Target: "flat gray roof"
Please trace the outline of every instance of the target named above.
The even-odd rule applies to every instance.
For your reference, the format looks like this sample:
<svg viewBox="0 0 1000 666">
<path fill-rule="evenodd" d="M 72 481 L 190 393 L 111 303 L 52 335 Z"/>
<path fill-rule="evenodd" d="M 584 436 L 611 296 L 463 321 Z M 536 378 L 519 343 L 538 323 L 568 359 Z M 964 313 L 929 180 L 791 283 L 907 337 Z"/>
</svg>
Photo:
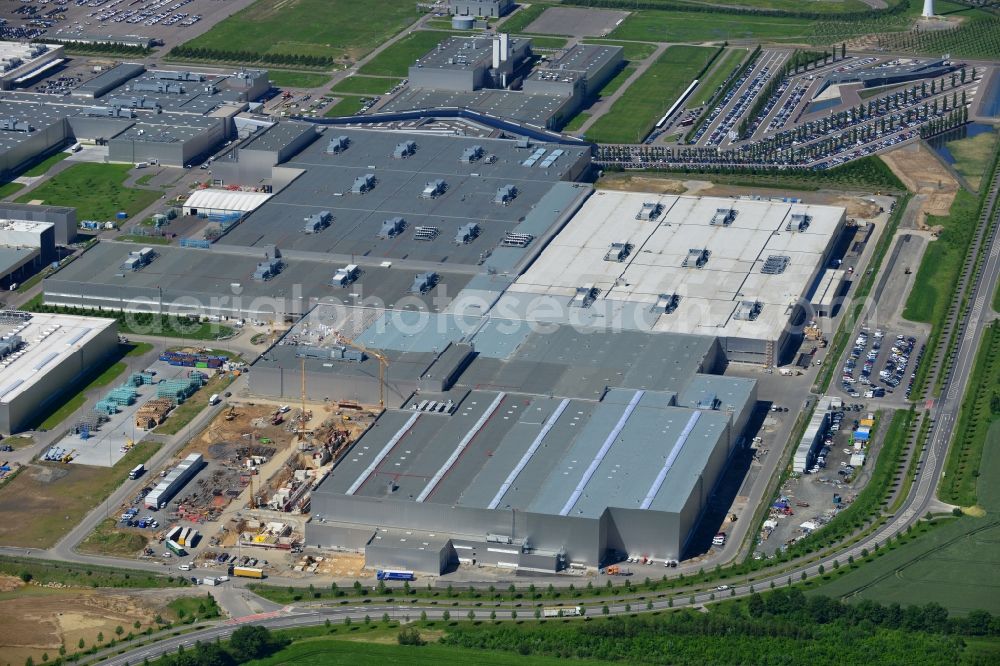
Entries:
<svg viewBox="0 0 1000 666">
<path fill-rule="evenodd" d="M 518 91 L 491 89 L 483 89 L 475 91 L 453 91 L 418 88 L 407 88 L 380 109 L 385 112 L 393 112 L 423 109 L 448 108 L 467 108 L 494 116 L 532 124 L 545 129 L 550 120 L 570 102 L 569 98 L 557 95 L 531 94 Z"/>
<path fill-rule="evenodd" d="M 523 218 L 538 212 L 535 208 L 587 151 L 588 147 L 558 146 L 564 153 L 548 168 L 521 165 L 535 150 L 544 149 L 548 155 L 558 147 L 548 144 L 531 144 L 531 148 L 518 148 L 516 141 L 478 138 L 474 139 L 333 128 L 283 166 L 304 170 L 302 174 L 217 242 L 221 245 L 258 247 L 275 243 L 280 249 L 332 253 L 371 259 L 402 259 L 477 266 Z M 326 209 L 334 216 L 330 226 L 316 234 L 304 234 L 304 219 Z M 395 238 L 377 238 L 384 220 L 402 216 L 407 228 Z M 453 241 L 460 226 L 473 222 L 480 227 L 480 235 L 471 242 L 460 246 Z M 563 197 L 542 211 L 549 227 L 570 204 L 573 197 Z M 507 206 L 493 203 L 498 188 L 509 183 L 517 188 L 518 194 Z M 374 173 L 375 187 L 361 195 L 350 193 L 356 177 Z M 427 182 L 439 179 L 446 181 L 446 192 L 431 199 L 420 196 Z M 418 145 L 414 154 L 401 160 L 392 158 L 395 145 L 410 139 Z M 343 134 L 350 138 L 349 148 L 335 155 L 325 152 L 330 139 Z M 472 163 L 461 163 L 462 150 L 475 144 L 484 147 L 484 157 Z M 440 233 L 431 240 L 416 240 L 416 227 L 434 227 Z M 495 163 L 486 163 L 488 154 L 496 157 Z"/>
<path fill-rule="evenodd" d="M 240 148 L 244 150 L 279 151 L 297 139 L 302 135 L 309 132 L 317 133 L 317 126 L 312 124 L 292 121 L 282 121 L 254 134 L 252 138 Z"/>
<path fill-rule="evenodd" d="M 580 72 L 589 78 L 617 57 L 623 52 L 623 48 L 619 46 L 582 44 L 576 44 L 556 57 L 549 59 L 548 64 L 535 71 L 566 70 Z"/>
<path fill-rule="evenodd" d="M 520 509 L 539 513 L 597 518 L 609 507 L 678 511 L 684 506 L 710 456 L 725 438 L 729 415 L 719 411 L 693 410 L 670 406 L 671 395 L 612 389 L 600 402 L 490 391 L 470 391 L 451 416 L 402 410 L 387 411 L 346 455 L 323 484 L 320 492 L 477 508 Z M 453 454 L 473 434 L 456 459 Z"/>
</svg>

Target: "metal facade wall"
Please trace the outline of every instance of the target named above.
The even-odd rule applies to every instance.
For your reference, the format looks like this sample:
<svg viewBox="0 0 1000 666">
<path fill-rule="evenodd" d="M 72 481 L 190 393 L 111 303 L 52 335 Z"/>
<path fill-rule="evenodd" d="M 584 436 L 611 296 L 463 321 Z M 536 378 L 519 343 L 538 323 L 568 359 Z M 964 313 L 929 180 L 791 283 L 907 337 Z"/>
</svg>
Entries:
<svg viewBox="0 0 1000 666">
<path fill-rule="evenodd" d="M 369 544 L 365 549 L 365 567 L 372 569 L 399 569 L 432 573 L 439 575 L 445 573 L 453 563 L 457 562 L 451 542 L 438 546 L 433 545 L 422 549 L 415 546 L 411 548 L 389 547 L 373 543 Z"/>
<path fill-rule="evenodd" d="M 485 76 L 485 69 L 440 69 L 428 67 L 419 67 L 414 65 L 410 67 L 408 72 L 409 84 L 412 88 L 425 88 L 442 90 L 465 91 L 471 92 L 482 86 Z"/>
</svg>

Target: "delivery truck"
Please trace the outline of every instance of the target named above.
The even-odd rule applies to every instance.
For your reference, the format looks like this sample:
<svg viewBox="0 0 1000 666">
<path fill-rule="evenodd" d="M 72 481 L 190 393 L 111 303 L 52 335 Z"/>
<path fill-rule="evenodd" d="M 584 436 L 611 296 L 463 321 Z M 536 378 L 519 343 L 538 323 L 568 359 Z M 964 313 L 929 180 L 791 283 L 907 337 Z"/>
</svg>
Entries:
<svg viewBox="0 0 1000 666">
<path fill-rule="evenodd" d="M 572 606 L 570 607 L 547 607 L 543 609 L 543 617 L 566 617 L 583 616 L 583 606 Z"/>
</svg>

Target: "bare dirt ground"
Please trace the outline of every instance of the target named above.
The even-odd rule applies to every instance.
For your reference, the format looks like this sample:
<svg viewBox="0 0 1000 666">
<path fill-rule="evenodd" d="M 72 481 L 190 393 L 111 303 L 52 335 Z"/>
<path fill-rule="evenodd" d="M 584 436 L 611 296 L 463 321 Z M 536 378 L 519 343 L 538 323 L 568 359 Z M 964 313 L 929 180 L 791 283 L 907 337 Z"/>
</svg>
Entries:
<svg viewBox="0 0 1000 666">
<path fill-rule="evenodd" d="M 324 560 L 318 564 L 316 574 L 341 578 L 355 578 L 359 580 L 373 576 L 372 572 L 364 570 L 364 556 L 356 553 L 323 553 Z"/>
<path fill-rule="evenodd" d="M 883 160 L 893 172 L 911 191 L 922 196 L 923 203 L 917 219 L 917 229 L 926 229 L 926 215 L 947 215 L 960 185 L 948 170 L 942 165 L 925 144 L 918 142 L 901 147 L 882 155 Z"/>
<path fill-rule="evenodd" d="M 154 623 L 154 618 L 166 608 L 166 603 L 176 595 L 167 590 L 132 592 L 49 588 L 31 585 L 23 587 L 19 592 L 3 599 L 0 612 L 0 651 L 4 663 L 24 663 L 29 656 L 37 663 L 41 663 L 42 654 L 47 653 L 50 659 L 56 659 L 60 645 L 65 645 L 70 652 L 76 650 L 81 637 L 88 647 L 96 642 L 100 632 L 106 642 L 115 637 L 116 626 L 122 626 L 126 633 L 134 631 L 133 624 L 138 619 L 142 630 Z M 10 581 L 5 576 L 0 589 L 9 590 Z"/>
</svg>

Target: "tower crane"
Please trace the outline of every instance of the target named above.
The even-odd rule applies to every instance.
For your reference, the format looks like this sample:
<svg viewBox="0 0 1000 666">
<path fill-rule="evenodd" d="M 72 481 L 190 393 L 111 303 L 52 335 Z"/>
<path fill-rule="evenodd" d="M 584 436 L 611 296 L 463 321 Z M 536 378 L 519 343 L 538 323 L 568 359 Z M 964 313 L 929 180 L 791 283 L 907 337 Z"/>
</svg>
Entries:
<svg viewBox="0 0 1000 666">
<path fill-rule="evenodd" d="M 382 353 L 375 351 L 369 349 L 362 344 L 346 336 L 339 332 L 334 332 L 335 337 L 339 343 L 349 346 L 362 352 L 376 359 L 379 363 L 379 401 L 380 409 L 385 409 L 385 400 L 387 391 L 388 371 L 388 359 Z"/>
</svg>

